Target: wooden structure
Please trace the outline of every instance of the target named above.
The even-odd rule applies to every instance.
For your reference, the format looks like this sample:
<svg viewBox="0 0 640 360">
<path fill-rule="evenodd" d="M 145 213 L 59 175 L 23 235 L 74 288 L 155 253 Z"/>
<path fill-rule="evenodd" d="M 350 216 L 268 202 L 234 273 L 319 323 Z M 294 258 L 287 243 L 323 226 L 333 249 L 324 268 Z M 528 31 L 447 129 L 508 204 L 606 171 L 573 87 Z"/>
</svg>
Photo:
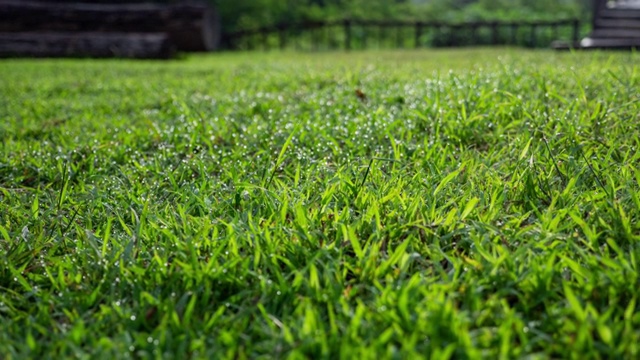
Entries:
<svg viewBox="0 0 640 360">
<path fill-rule="evenodd" d="M 576 43 L 579 38 L 580 22 L 576 19 L 564 19 L 552 21 L 487 21 L 456 23 L 437 22 L 346 19 L 335 21 L 319 21 L 300 23 L 285 23 L 225 34 L 226 47 L 244 49 L 277 49 L 294 48 L 299 50 L 344 49 L 364 49 L 373 47 L 396 48 L 414 47 L 418 48 L 427 46 L 438 47 L 493 45 L 506 45 L 532 47 L 548 47 L 553 39 L 564 38 Z"/>
<path fill-rule="evenodd" d="M 589 36 L 583 39 L 580 43 L 581 48 L 640 48 L 640 1 L 636 0 L 619 0 L 615 1 L 607 0 L 594 0 L 593 29 Z"/>
<path fill-rule="evenodd" d="M 0 57 L 81 57 L 104 58 L 113 57 L 147 59 L 168 59 L 175 56 L 175 49 L 166 34 L 160 33 L 145 34 L 90 32 L 71 33 L 65 32 L 39 33 L 0 33 Z"/>
<path fill-rule="evenodd" d="M 87 2 L 83 3 L 59 1 L 0 0 L 0 56 L 24 56 L 57 57 L 61 56 L 104 57 L 165 58 L 173 56 L 176 51 L 210 51 L 216 49 L 219 41 L 220 33 L 219 22 L 213 9 L 204 3 L 186 3 L 164 4 L 142 3 L 117 3 L 111 4 Z"/>
</svg>

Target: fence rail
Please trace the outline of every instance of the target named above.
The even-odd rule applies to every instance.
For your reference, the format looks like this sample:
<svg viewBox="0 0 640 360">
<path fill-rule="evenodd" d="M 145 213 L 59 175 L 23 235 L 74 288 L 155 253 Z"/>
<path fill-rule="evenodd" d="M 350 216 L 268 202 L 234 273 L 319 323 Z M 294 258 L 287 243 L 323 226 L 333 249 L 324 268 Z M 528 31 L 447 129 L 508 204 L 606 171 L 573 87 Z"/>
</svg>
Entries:
<svg viewBox="0 0 640 360">
<path fill-rule="evenodd" d="M 531 47 L 546 47 L 554 40 L 563 40 L 578 41 L 580 34 L 580 22 L 576 19 L 566 19 L 550 21 L 483 21 L 456 23 L 388 20 L 358 20 L 347 19 L 335 21 L 310 21 L 298 23 L 285 23 L 229 33 L 224 36 L 227 48 L 236 49 L 283 49 L 292 47 L 301 50 L 342 49 L 346 50 L 379 47 L 415 48 L 426 47 L 486 45 L 511 45 Z"/>
</svg>

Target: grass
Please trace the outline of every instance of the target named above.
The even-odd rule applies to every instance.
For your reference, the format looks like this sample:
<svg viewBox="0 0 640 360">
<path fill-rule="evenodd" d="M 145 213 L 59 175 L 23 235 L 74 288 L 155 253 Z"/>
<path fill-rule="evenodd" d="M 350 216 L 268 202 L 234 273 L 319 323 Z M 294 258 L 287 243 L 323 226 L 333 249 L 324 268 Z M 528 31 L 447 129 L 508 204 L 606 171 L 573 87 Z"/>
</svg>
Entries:
<svg viewBox="0 0 640 360">
<path fill-rule="evenodd" d="M 636 358 L 640 350 L 639 276 L 640 256 L 640 116 L 638 55 L 634 53 L 560 53 L 506 49 L 472 49 L 468 50 L 300 54 L 218 54 L 171 62 L 60 60 L 2 60 L 0 72 L 0 358 L 34 358 L 418 358 Z"/>
</svg>

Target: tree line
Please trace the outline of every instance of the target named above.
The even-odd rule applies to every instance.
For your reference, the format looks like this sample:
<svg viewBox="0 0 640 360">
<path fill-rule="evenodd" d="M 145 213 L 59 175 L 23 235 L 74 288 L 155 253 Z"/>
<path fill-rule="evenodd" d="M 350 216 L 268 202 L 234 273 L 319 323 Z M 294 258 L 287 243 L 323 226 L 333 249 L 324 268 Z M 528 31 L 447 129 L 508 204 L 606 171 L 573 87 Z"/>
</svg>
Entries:
<svg viewBox="0 0 640 360">
<path fill-rule="evenodd" d="M 218 10 L 224 31 L 229 32 L 285 23 L 319 20 L 335 20 L 347 18 L 356 19 L 375 19 L 418 20 L 425 21 L 434 20 L 455 22 L 487 20 L 550 20 L 562 18 L 577 18 L 585 20 L 590 16 L 590 0 L 420 0 L 210 0 Z"/>
<path fill-rule="evenodd" d="M 158 3 L 171 3 L 195 1 L 207 1 L 217 7 L 223 31 L 227 33 L 236 31 L 280 24 L 318 20 L 361 19 L 392 20 L 414 20 L 427 21 L 434 20 L 454 22 L 489 20 L 553 20 L 561 18 L 578 18 L 586 21 L 590 16 L 591 0 L 412 0 L 150 0 Z M 149 0 L 40 0 L 38 1 L 61 2 L 126 3 L 144 2 Z"/>
</svg>

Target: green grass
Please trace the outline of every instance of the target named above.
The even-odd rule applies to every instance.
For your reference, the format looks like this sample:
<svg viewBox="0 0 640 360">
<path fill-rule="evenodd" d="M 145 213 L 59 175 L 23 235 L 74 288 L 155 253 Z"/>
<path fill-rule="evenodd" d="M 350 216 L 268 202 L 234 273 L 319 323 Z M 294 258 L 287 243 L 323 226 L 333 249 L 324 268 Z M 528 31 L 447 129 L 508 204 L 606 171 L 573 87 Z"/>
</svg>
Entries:
<svg viewBox="0 0 640 360">
<path fill-rule="evenodd" d="M 469 50 L 300 54 L 218 54 L 171 62 L 60 60 L 2 60 L 0 71 L 0 358 L 338 358 L 636 358 L 640 350 L 640 169 L 640 70 L 638 53 L 560 53 L 497 49 Z"/>
</svg>

